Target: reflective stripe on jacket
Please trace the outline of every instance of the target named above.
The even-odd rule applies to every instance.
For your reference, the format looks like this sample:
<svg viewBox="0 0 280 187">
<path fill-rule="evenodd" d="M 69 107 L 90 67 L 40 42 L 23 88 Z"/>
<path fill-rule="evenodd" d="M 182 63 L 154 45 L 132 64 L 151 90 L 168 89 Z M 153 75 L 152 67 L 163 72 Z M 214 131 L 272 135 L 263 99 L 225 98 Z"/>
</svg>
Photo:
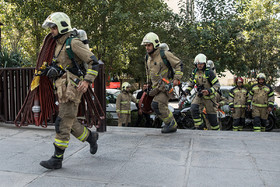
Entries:
<svg viewBox="0 0 280 187">
<path fill-rule="evenodd" d="M 137 99 L 130 93 L 129 93 L 126 91 L 122 91 L 118 96 L 116 102 L 116 111 L 117 113 L 130 114 L 131 112 L 131 101 L 135 103 L 137 103 Z"/>
<path fill-rule="evenodd" d="M 229 97 L 229 106 L 232 108 L 245 108 L 246 106 L 247 101 L 249 92 L 244 88 L 243 87 L 239 88 L 236 86 L 230 90 Z"/>
<path fill-rule="evenodd" d="M 254 84 L 252 87 L 251 91 L 249 93 L 249 97 L 248 102 L 251 102 L 253 106 L 262 107 L 273 107 L 274 105 L 274 92 L 272 88 L 268 85 L 266 84 L 264 85 Z"/>
</svg>

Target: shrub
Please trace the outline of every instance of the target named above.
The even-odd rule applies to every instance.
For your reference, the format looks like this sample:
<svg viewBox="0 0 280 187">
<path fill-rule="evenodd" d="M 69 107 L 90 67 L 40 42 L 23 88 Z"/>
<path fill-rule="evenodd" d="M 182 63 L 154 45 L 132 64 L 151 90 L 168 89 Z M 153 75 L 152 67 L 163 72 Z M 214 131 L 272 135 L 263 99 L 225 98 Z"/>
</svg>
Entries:
<svg viewBox="0 0 280 187">
<path fill-rule="evenodd" d="M 14 49 L 11 51 L 4 47 L 0 53 L 0 67 L 4 68 L 11 67 L 29 67 L 33 65 L 24 57 L 24 56 L 20 49 Z"/>
</svg>

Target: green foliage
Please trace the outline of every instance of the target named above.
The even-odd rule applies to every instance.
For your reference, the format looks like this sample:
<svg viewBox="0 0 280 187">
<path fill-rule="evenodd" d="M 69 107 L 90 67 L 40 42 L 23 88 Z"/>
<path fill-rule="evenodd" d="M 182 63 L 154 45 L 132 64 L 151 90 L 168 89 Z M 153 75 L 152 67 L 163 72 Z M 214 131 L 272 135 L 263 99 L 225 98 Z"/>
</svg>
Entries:
<svg viewBox="0 0 280 187">
<path fill-rule="evenodd" d="M 187 60 L 186 66 L 190 67 L 195 56 L 199 53 L 204 53 L 210 59 L 214 61 L 218 74 L 228 69 L 237 76 L 248 76 L 252 79 L 258 72 L 263 72 L 267 75 L 270 75 L 268 79 L 269 83 L 273 82 L 278 75 L 277 72 L 280 64 L 279 53 L 279 15 L 280 11 L 279 4 L 276 0 L 271 1 L 269 0 L 262 1 L 252 0 L 247 1 L 239 0 L 241 1 L 230 0 L 226 1 L 222 0 L 216 0 L 210 1 L 196 0 L 196 20 L 191 20 L 187 19 L 189 15 L 183 7 L 182 14 L 185 21 L 181 21 L 182 25 L 182 31 L 180 35 L 180 40 L 183 45 L 182 47 L 187 55 L 183 57 Z"/>
<path fill-rule="evenodd" d="M 275 81 L 275 78 L 279 77 L 278 72 L 279 67 L 280 63 L 280 45 L 279 36 L 280 24 L 279 13 L 280 15 L 279 1 L 275 0 L 262 0 L 264 1 L 251 0 L 248 4 L 247 8 L 241 15 L 245 22 L 246 27 L 243 32 L 243 37 L 245 41 L 243 46 L 241 46 L 244 50 L 243 58 L 249 70 L 256 73 L 252 75 L 248 75 L 252 77 L 261 72 L 267 74 L 268 82 L 271 83 Z"/>
<path fill-rule="evenodd" d="M 145 52 L 143 46 L 140 46 L 142 39 L 147 32 L 153 31 L 158 33 L 163 39 L 168 37 L 165 32 L 167 31 L 167 25 L 173 14 L 161 0 L 139 0 L 131 1 L 127 0 L 121 1 L 115 1 L 111 0 L 103 1 L 90 0 L 76 1 L 72 1 L 68 0 L 64 1 L 51 0 L 47 1 L 41 1 L 37 0 L 33 1 L 11 0 L 7 0 L 4 4 L 11 6 L 5 10 L 9 13 L 4 16 L 4 10 L 1 16 L 7 18 L 4 25 L 8 25 L 8 20 L 12 20 L 12 22 L 17 23 L 12 29 L 21 31 L 23 26 L 26 33 L 22 32 L 21 37 L 33 43 L 31 46 L 24 43 L 26 51 L 31 55 L 32 59 L 36 59 L 40 45 L 46 32 L 41 27 L 41 25 L 48 15 L 57 11 L 64 12 L 69 15 L 71 19 L 72 27 L 85 30 L 87 33 L 93 53 L 106 64 L 106 74 L 115 75 L 120 75 L 124 73 L 128 76 L 134 76 L 136 72 L 135 79 L 144 79 L 144 63 L 143 59 Z M 15 36 L 11 36 L 9 41 L 15 40 Z M 139 71 L 135 71 L 135 66 L 140 67 Z M 176 25 L 169 25 L 168 28 L 173 27 Z M 6 34 L 8 28 L 3 30 Z"/>
<path fill-rule="evenodd" d="M 117 123 L 113 118 L 112 114 L 110 112 L 106 112 L 106 125 L 109 126 L 117 126 Z"/>
<path fill-rule="evenodd" d="M 184 79 L 187 80 L 193 67 L 193 59 L 199 53 L 203 53 L 214 62 L 219 74 L 227 69 L 237 76 L 246 76 L 252 78 L 259 72 L 264 72 L 268 77 L 269 83 L 273 82 L 278 75 L 277 71 L 280 64 L 279 50 L 280 10 L 278 0 L 265 0 L 261 1 L 253 0 L 215 0 L 209 1 L 195 0 L 195 12 L 193 13 L 186 9 L 185 0 L 181 0 L 181 14 L 174 14 L 162 0 L 126 0 L 120 1 L 108 0 L 104 1 L 86 0 L 73 1 L 69 0 L 50 0 L 46 1 L 34 0 L 30 1 L 14 0 L 0 0 L 0 20 L 5 24 L 2 28 L 2 44 L 8 49 L 22 49 L 25 57 L 30 59 L 34 66 L 43 38 L 49 32 L 41 28 L 43 22 L 49 14 L 59 11 L 68 14 L 71 19 L 72 27 L 85 30 L 88 35 L 90 46 L 94 54 L 105 63 L 106 75 L 132 77 L 138 82 L 145 82 L 145 70 L 144 63 L 145 49 L 140 44 L 145 34 L 152 31 L 158 34 L 161 41 L 167 43 L 171 50 L 184 62 Z M 190 15 L 196 15 L 193 20 Z"/>
<path fill-rule="evenodd" d="M 4 47 L 0 53 L 0 67 L 4 68 L 11 67 L 27 67 L 31 65 L 23 56 L 23 54 L 19 49 L 15 49 L 11 50 L 11 51 Z"/>
</svg>

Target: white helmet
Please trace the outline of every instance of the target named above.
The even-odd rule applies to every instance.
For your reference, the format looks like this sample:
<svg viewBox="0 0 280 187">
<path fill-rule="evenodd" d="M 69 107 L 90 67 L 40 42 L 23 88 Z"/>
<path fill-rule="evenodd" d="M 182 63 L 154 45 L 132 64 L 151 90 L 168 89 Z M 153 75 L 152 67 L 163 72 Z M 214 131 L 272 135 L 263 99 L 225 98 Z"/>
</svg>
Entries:
<svg viewBox="0 0 280 187">
<path fill-rule="evenodd" d="M 203 54 L 201 53 L 199 54 L 195 57 L 194 64 L 198 64 L 205 63 L 206 65 L 206 56 Z"/>
<path fill-rule="evenodd" d="M 257 79 L 262 79 L 266 80 L 266 77 L 264 73 L 260 73 L 257 75 Z"/>
<path fill-rule="evenodd" d="M 131 86 L 128 82 L 124 82 L 123 84 L 122 82 L 122 85 L 121 89 L 124 90 L 125 90 L 129 87 L 131 87 Z"/>
<path fill-rule="evenodd" d="M 142 41 L 141 45 L 144 45 L 152 43 L 155 49 L 157 49 L 159 47 L 160 43 L 160 41 L 158 35 L 152 32 L 150 32 L 146 34 Z"/>
<path fill-rule="evenodd" d="M 47 17 L 42 26 L 45 29 L 50 28 L 56 26 L 58 27 L 58 31 L 60 34 L 64 34 L 68 32 L 72 31 L 70 19 L 65 13 L 61 12 L 57 12 L 53 13 Z"/>
</svg>

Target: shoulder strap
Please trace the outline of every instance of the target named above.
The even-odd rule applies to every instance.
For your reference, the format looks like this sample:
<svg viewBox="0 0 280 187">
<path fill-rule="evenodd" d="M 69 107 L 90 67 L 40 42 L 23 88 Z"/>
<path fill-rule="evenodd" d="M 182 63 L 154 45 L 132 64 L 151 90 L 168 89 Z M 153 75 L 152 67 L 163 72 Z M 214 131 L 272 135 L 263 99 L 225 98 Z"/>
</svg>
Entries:
<svg viewBox="0 0 280 187">
<path fill-rule="evenodd" d="M 76 37 L 73 36 L 71 36 L 67 38 L 66 41 L 66 51 L 68 55 L 69 58 L 72 62 L 73 67 L 72 68 L 68 68 L 70 72 L 80 77 L 85 75 L 85 74 L 81 69 L 79 65 L 77 63 L 74 58 L 74 52 L 72 51 L 71 44 L 72 39 Z"/>
<path fill-rule="evenodd" d="M 196 72 L 197 72 L 197 68 L 195 68 L 192 73 L 192 80 L 196 79 L 195 78 Z"/>
<path fill-rule="evenodd" d="M 170 72 L 168 76 L 168 78 L 169 78 L 173 79 L 174 77 L 174 71 L 172 67 L 165 54 L 165 52 L 162 48 L 160 51 L 160 53 L 161 57 L 164 63 L 168 68 L 168 69 Z"/>
<path fill-rule="evenodd" d="M 209 68 L 206 68 L 205 71 L 205 75 L 207 79 L 211 86 L 213 86 L 212 81 L 211 79 L 210 81 L 210 77 L 209 74 L 210 76 L 210 72 Z"/>
<path fill-rule="evenodd" d="M 71 42 L 73 38 L 73 36 L 72 38 L 71 36 L 67 38 L 66 41 L 66 51 L 68 55 L 68 56 L 71 60 L 74 59 L 74 54 L 71 47 Z"/>
<path fill-rule="evenodd" d="M 205 70 L 205 75 L 209 81 L 209 69 L 207 67 Z"/>
</svg>

